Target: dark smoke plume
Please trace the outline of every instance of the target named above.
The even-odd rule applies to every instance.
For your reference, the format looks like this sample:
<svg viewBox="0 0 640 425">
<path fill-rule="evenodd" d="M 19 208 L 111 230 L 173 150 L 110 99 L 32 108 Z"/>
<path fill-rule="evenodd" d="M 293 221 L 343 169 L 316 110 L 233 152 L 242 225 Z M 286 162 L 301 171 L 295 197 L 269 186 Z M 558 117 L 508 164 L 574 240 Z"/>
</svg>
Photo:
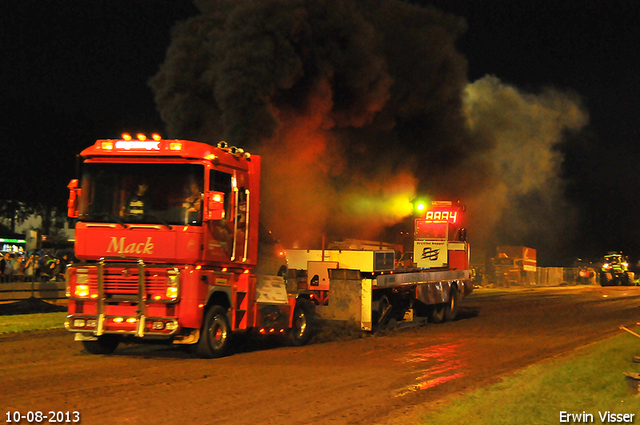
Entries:
<svg viewBox="0 0 640 425">
<path fill-rule="evenodd" d="M 223 140 L 264 156 L 263 218 L 285 244 L 309 247 L 325 233 L 338 237 L 376 238 L 385 227 L 409 220 L 413 201 L 420 193 L 441 199 L 468 199 L 476 210 L 469 213 L 470 236 L 475 226 L 485 242 L 496 235 L 496 226 L 482 217 L 489 206 L 497 210 L 492 216 L 525 224 L 525 216 L 505 199 L 514 194 L 522 204 L 543 202 L 552 216 L 562 186 L 556 183 L 560 158 L 553 152 L 565 128 L 578 129 L 586 120 L 567 121 L 557 116 L 569 111 L 572 98 L 553 103 L 551 95 L 531 96 L 518 111 L 503 110 L 504 96 L 482 97 L 505 88 L 499 81 L 467 83 L 467 61 L 455 48 L 456 39 L 466 30 L 464 20 L 428 7 L 414 6 L 399 0 L 197 0 L 200 15 L 176 25 L 165 62 L 150 83 L 169 136 L 212 142 Z M 513 173 L 503 172 L 506 159 L 498 161 L 494 154 L 502 158 L 510 155 L 550 155 L 553 159 L 545 162 L 546 181 L 536 180 L 533 170 L 525 176 L 536 183 L 512 186 Z M 519 123 L 527 120 L 533 126 L 553 121 L 558 129 L 540 144 L 535 138 L 518 136 Z M 503 234 L 520 238 L 530 233 L 513 225 Z M 527 105 L 552 111 L 545 115 L 526 112 Z M 512 134 L 512 138 L 492 132 L 499 124 Z M 479 194 L 492 194 L 491 204 L 483 205 Z M 553 190 L 541 192 L 541 185 L 551 184 Z M 494 227 L 490 231 L 474 223 Z"/>
</svg>

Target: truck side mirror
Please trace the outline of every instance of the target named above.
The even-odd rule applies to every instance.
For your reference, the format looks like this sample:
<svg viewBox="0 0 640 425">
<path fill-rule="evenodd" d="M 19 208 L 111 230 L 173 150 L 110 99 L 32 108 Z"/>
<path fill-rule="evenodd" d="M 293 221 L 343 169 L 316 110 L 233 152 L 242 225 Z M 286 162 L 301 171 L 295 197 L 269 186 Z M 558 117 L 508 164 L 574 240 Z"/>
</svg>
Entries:
<svg viewBox="0 0 640 425">
<path fill-rule="evenodd" d="M 78 201 L 80 197 L 81 193 L 81 189 L 78 185 L 78 179 L 72 179 L 67 187 L 70 189 L 70 194 L 68 202 L 68 217 L 73 218 L 78 218 Z"/>
<path fill-rule="evenodd" d="M 206 209 L 204 213 L 204 220 L 220 220 L 225 218 L 224 201 L 224 192 L 209 192 L 207 196 L 205 204 L 206 205 Z"/>
</svg>

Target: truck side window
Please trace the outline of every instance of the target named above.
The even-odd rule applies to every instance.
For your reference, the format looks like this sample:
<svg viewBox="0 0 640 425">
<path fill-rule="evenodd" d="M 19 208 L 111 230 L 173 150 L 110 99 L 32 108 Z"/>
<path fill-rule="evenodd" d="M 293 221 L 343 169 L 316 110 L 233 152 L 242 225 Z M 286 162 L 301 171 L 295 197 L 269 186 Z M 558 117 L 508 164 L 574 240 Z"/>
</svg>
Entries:
<svg viewBox="0 0 640 425">
<path fill-rule="evenodd" d="M 231 189 L 231 174 L 223 172 L 216 170 L 210 170 L 210 191 L 224 192 L 224 204 L 225 216 L 232 219 L 231 212 L 231 195 L 230 197 Z"/>
</svg>

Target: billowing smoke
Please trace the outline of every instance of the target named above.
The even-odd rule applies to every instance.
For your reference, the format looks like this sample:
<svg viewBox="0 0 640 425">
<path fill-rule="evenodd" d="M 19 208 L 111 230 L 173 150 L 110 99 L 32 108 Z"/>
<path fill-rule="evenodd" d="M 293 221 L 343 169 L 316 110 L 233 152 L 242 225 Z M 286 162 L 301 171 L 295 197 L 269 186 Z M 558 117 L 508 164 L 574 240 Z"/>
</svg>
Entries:
<svg viewBox="0 0 640 425">
<path fill-rule="evenodd" d="M 286 245 L 311 246 L 324 234 L 346 237 L 376 238 L 384 228 L 400 222 L 412 213 L 412 201 L 422 193 L 438 199 L 461 199 L 469 205 L 469 231 L 488 241 L 490 235 L 501 234 L 525 243 L 530 235 L 561 224 L 562 188 L 557 179 L 561 158 L 555 149 L 565 130 L 578 129 L 586 120 L 574 98 L 560 94 L 524 95 L 490 77 L 469 85 L 466 59 L 455 49 L 456 38 L 466 30 L 463 20 L 430 7 L 414 6 L 399 0 L 197 0 L 201 14 L 176 26 L 165 62 L 150 83 L 169 136 L 213 142 L 223 140 L 263 156 L 263 219 Z M 550 221 L 541 228 L 529 227 L 528 215 L 545 213 Z"/>
<path fill-rule="evenodd" d="M 542 257 L 562 257 L 573 232 L 578 212 L 563 197 L 565 182 L 560 178 L 563 157 L 558 149 L 568 133 L 574 133 L 587 125 L 588 117 L 578 97 L 573 93 L 547 89 L 536 95 L 521 92 L 514 87 L 500 82 L 497 78 L 488 76 L 468 85 L 465 91 L 465 113 L 470 134 L 473 139 L 486 146 L 486 150 L 466 160 L 462 167 L 477 172 L 479 185 L 474 185 L 474 191 L 466 197 L 470 223 L 478 240 L 483 241 L 486 248 L 497 245 L 526 245 L 546 250 Z"/>
</svg>

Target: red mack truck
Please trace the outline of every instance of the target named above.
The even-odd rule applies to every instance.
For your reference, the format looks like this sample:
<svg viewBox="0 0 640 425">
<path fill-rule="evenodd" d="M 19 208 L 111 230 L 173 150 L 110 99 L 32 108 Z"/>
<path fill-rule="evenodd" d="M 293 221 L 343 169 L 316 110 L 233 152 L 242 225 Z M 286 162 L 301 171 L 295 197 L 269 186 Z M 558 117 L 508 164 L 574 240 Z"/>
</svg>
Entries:
<svg viewBox="0 0 640 425">
<path fill-rule="evenodd" d="M 218 146 L 183 140 L 164 140 L 155 134 L 151 140 L 140 134 L 137 140 L 126 134 L 120 140 L 99 140 L 80 154 L 83 163 L 81 179 L 70 182 L 69 216 L 76 218 L 75 256 L 82 261 L 67 270 L 68 314 L 65 325 L 90 353 L 101 354 L 113 352 L 123 337 L 168 340 L 175 344 L 190 344 L 200 357 L 211 358 L 227 355 L 232 334 L 250 331 L 287 336 L 293 345 L 302 345 L 309 341 L 312 306 L 304 293 L 287 293 L 282 269 L 263 252 L 259 252 L 260 158 L 222 142 Z M 263 257 L 262 265 L 258 268 L 258 255 Z"/>
</svg>

